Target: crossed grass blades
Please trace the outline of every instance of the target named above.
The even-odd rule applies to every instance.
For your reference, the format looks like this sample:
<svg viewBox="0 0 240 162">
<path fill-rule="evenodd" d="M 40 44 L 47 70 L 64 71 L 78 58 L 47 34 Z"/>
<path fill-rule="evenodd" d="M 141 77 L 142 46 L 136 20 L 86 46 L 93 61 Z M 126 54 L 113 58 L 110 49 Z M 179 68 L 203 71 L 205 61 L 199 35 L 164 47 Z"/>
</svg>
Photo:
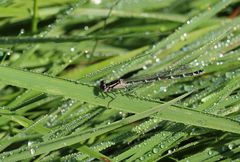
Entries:
<svg viewBox="0 0 240 162">
<path fill-rule="evenodd" d="M 0 55 L 1 59 L 0 74 L 0 151 L 0 161 L 179 161 L 238 161 L 240 154 L 239 93 L 240 81 L 239 70 L 240 52 L 239 48 L 240 40 L 239 1 L 233 0 L 212 1 L 198 0 L 194 1 L 176 0 L 163 1 L 151 0 L 139 0 L 135 1 L 121 0 L 114 1 L 110 0 L 104 1 L 91 0 L 33 1 L 6 0 L 0 2 L 1 17 L 0 22 Z M 188 74 L 202 69 L 204 73 L 196 77 L 191 76 L 168 80 L 161 80 L 150 84 L 138 85 L 125 89 L 106 92 L 101 91 L 99 84 L 100 80 L 110 83 L 128 74 L 128 80 L 137 80 L 147 76 L 158 74 L 165 76 L 170 75 Z"/>
</svg>

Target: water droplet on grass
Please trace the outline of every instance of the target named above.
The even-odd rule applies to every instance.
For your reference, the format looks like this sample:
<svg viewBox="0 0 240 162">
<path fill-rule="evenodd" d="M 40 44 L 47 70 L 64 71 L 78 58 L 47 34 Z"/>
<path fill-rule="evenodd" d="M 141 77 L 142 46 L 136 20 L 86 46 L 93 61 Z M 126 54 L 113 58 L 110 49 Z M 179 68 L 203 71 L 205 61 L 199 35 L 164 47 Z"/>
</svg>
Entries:
<svg viewBox="0 0 240 162">
<path fill-rule="evenodd" d="M 145 66 L 141 67 L 145 70 L 147 69 L 147 66 Z"/>
<path fill-rule="evenodd" d="M 33 155 L 36 153 L 36 150 L 32 148 L 30 150 L 30 154 Z"/>
<path fill-rule="evenodd" d="M 157 57 L 155 61 L 158 63 L 160 62 L 160 59 L 158 58 Z"/>
<path fill-rule="evenodd" d="M 145 159 L 144 158 L 142 155 L 140 158 L 141 161 Z"/>
<path fill-rule="evenodd" d="M 167 92 L 167 87 L 160 87 L 160 92 Z"/>
<path fill-rule="evenodd" d="M 185 33 L 179 38 L 183 41 L 185 41 L 187 37 L 187 33 Z"/>
<path fill-rule="evenodd" d="M 153 153 L 156 153 L 154 154 L 158 153 L 159 149 L 157 148 L 153 148 Z"/>
<path fill-rule="evenodd" d="M 26 31 L 22 28 L 20 31 L 19 35 L 23 35 L 25 32 Z"/>
<path fill-rule="evenodd" d="M 101 4 L 102 0 L 91 0 L 91 2 L 95 4 L 96 5 L 97 5 Z"/>
<path fill-rule="evenodd" d="M 231 144 L 231 142 L 228 146 L 228 147 L 231 151 L 234 147 L 234 144 Z"/>
<path fill-rule="evenodd" d="M 32 141 L 28 141 L 27 145 L 30 146 L 32 146 L 33 142 Z"/>
<path fill-rule="evenodd" d="M 73 48 L 72 46 L 70 49 L 71 52 L 74 52 L 75 50 L 74 46 Z"/>
<path fill-rule="evenodd" d="M 90 28 L 88 26 L 84 26 L 84 30 L 86 31 Z"/>
<path fill-rule="evenodd" d="M 210 149 L 208 152 L 208 156 L 209 154 L 211 156 L 213 153 Z"/>
<path fill-rule="evenodd" d="M 11 52 L 9 51 L 6 53 L 9 57 L 11 54 Z"/>
<path fill-rule="evenodd" d="M 160 148 L 164 148 L 165 147 L 164 144 L 160 144 Z"/>
<path fill-rule="evenodd" d="M 172 152 L 172 150 L 168 150 L 168 154 L 171 154 Z"/>
</svg>

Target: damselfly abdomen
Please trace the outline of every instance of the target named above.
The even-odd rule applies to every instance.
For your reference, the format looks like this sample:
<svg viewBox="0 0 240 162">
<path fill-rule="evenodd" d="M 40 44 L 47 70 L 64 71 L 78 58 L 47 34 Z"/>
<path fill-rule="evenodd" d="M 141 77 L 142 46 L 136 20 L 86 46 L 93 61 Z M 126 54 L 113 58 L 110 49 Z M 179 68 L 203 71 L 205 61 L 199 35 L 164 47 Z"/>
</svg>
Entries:
<svg viewBox="0 0 240 162">
<path fill-rule="evenodd" d="M 175 79 L 188 77 L 197 76 L 201 75 L 204 71 L 202 69 L 193 72 L 180 74 L 173 75 L 157 76 L 142 79 L 134 80 L 120 79 L 112 81 L 112 82 L 107 83 L 106 84 L 104 80 L 101 80 L 100 83 L 99 88 L 104 92 L 110 92 L 114 90 L 126 88 L 129 86 L 138 84 L 142 84 L 151 83 L 156 81 L 165 80 L 170 80 Z"/>
</svg>

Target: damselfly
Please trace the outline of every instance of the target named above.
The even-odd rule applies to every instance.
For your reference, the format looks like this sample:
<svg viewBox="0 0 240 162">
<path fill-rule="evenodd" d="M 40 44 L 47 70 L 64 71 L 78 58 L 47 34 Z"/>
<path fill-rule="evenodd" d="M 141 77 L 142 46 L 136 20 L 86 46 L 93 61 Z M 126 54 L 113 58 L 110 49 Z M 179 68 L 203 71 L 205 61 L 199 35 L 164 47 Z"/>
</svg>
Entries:
<svg viewBox="0 0 240 162">
<path fill-rule="evenodd" d="M 110 92 L 114 90 L 126 88 L 129 86 L 138 84 L 142 84 L 151 83 L 156 81 L 165 80 L 170 80 L 175 79 L 188 77 L 197 76 L 203 73 L 205 71 L 201 70 L 197 70 L 197 71 L 187 73 L 172 75 L 168 75 L 158 76 L 158 75 L 153 77 L 141 79 L 135 80 L 120 79 L 112 81 L 112 82 L 107 83 L 106 84 L 104 80 L 101 80 L 100 83 L 99 88 L 104 92 Z"/>
</svg>

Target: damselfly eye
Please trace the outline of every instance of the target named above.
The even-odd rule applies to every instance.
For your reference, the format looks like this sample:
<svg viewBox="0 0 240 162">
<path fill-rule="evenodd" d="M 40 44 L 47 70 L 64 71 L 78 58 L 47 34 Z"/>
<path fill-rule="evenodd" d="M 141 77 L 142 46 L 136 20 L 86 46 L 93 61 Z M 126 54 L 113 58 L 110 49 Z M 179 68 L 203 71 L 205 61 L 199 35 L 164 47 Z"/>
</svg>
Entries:
<svg viewBox="0 0 240 162">
<path fill-rule="evenodd" d="M 106 89 L 106 85 L 104 81 L 105 80 L 100 80 L 100 86 L 99 84 L 100 89 L 104 91 Z"/>
</svg>

